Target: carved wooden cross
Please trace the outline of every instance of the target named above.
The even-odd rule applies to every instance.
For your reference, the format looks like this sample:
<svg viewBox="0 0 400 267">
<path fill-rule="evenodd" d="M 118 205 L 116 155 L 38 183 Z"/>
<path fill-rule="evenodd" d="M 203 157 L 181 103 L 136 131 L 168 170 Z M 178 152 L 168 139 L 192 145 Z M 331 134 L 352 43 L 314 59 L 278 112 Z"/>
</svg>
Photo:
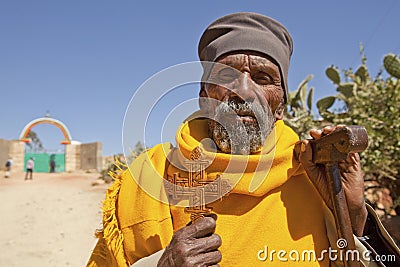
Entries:
<svg viewBox="0 0 400 267">
<path fill-rule="evenodd" d="M 210 199 L 214 200 L 222 200 L 222 197 L 228 193 L 232 188 L 228 180 L 221 177 L 221 174 L 217 174 L 216 179 L 208 182 L 206 169 L 209 165 L 211 161 L 202 159 L 202 151 L 200 147 L 196 147 L 190 154 L 190 159 L 184 162 L 187 167 L 188 173 L 188 177 L 181 177 L 181 174 L 178 172 L 173 175 L 172 179 L 168 179 L 169 184 L 166 188 L 171 198 L 175 200 L 189 199 L 189 206 L 185 208 L 185 213 L 189 213 L 191 214 L 190 218 L 192 222 L 211 213 L 213 208 L 206 206 L 207 201 L 212 202 Z"/>
</svg>

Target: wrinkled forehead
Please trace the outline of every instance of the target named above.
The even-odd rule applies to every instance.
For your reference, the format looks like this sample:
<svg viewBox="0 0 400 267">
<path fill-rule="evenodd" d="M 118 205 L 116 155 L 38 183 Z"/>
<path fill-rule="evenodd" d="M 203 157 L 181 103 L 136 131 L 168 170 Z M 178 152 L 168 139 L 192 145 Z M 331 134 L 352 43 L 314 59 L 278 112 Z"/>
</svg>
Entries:
<svg viewBox="0 0 400 267">
<path fill-rule="evenodd" d="M 260 67 L 266 65 L 270 66 L 273 65 L 281 72 L 278 64 L 275 59 L 274 59 L 270 56 L 258 51 L 247 50 L 244 50 L 240 51 L 232 51 L 224 54 L 219 57 L 215 60 L 215 62 L 223 64 L 230 66 L 244 61 L 248 61 L 249 64 L 253 65 L 255 64 Z"/>
</svg>

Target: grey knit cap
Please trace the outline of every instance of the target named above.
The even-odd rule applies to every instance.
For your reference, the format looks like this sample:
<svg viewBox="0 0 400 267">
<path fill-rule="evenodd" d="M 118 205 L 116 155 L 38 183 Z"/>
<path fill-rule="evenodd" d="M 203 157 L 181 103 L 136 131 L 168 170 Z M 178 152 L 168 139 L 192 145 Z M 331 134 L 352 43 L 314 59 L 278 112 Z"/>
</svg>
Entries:
<svg viewBox="0 0 400 267">
<path fill-rule="evenodd" d="M 293 46 L 292 39 L 287 29 L 282 24 L 271 18 L 260 14 L 249 12 L 241 12 L 224 16 L 218 19 L 209 25 L 201 36 L 198 47 L 198 54 L 201 61 L 210 61 L 214 62 L 221 56 L 229 52 L 247 50 L 259 52 L 267 55 L 275 60 L 279 67 L 285 92 L 285 102 L 287 102 L 288 88 L 288 72 Z"/>
</svg>

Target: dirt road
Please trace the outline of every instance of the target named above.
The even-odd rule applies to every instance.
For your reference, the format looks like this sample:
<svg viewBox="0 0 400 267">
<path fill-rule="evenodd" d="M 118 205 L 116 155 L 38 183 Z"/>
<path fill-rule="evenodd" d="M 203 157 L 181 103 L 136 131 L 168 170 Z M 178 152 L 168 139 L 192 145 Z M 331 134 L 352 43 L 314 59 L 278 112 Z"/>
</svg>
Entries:
<svg viewBox="0 0 400 267">
<path fill-rule="evenodd" d="M 94 186 L 90 184 L 97 179 L 98 174 L 81 173 L 77 174 L 61 173 L 35 173 L 32 181 L 24 181 L 24 173 L 12 173 L 12 177 L 8 179 L 3 178 L 5 173 L 0 172 L 0 215 L 0 266 L 28 266 L 32 267 L 57 266 L 85 266 L 96 240 L 93 235 L 95 229 L 101 227 L 101 203 L 104 198 L 105 190 L 108 185 Z"/>
</svg>

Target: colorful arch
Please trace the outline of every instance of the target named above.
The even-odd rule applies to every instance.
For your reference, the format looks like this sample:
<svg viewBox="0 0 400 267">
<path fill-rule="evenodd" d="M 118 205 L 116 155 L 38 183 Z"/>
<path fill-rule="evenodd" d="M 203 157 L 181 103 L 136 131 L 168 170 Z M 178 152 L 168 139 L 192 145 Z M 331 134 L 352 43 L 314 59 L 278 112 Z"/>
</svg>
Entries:
<svg viewBox="0 0 400 267">
<path fill-rule="evenodd" d="M 30 143 L 31 139 L 27 137 L 29 133 L 33 127 L 39 124 L 49 124 L 54 125 L 59 128 L 64 136 L 65 139 L 61 141 L 61 144 L 71 144 L 72 138 L 70 133 L 67 127 L 60 121 L 52 118 L 46 117 L 44 118 L 40 118 L 33 120 L 26 125 L 22 131 L 20 135 L 19 140 L 26 143 Z"/>
</svg>

